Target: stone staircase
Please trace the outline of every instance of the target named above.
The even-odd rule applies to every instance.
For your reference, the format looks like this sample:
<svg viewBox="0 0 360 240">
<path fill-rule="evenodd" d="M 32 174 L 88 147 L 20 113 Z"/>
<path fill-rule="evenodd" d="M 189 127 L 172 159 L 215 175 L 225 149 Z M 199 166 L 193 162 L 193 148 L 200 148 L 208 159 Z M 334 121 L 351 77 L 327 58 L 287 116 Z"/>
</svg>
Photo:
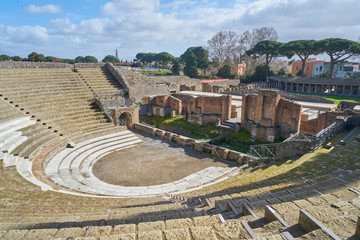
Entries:
<svg viewBox="0 0 360 240">
<path fill-rule="evenodd" d="M 221 123 L 220 127 L 224 128 L 225 129 L 234 130 L 235 128 L 235 124 L 240 122 L 241 121 L 240 118 L 234 118 L 227 120 Z"/>
<path fill-rule="evenodd" d="M 79 73 L 80 78 L 83 80 L 87 87 L 95 92 L 110 92 L 119 91 L 123 88 L 120 83 L 116 80 L 109 70 L 108 71 L 106 67 L 97 68 L 79 68 L 75 70 Z"/>
</svg>

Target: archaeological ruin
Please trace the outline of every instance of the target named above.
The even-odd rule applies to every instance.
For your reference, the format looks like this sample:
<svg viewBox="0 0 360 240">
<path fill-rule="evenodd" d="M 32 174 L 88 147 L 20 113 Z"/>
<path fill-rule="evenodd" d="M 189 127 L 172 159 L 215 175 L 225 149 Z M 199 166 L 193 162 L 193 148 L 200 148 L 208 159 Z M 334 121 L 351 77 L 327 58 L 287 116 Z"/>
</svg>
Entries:
<svg viewBox="0 0 360 240">
<path fill-rule="evenodd" d="M 326 79 L 270 77 L 267 83 L 246 85 L 232 80 L 205 82 L 183 76 L 148 77 L 130 70 L 121 70 L 109 63 L 80 63 L 73 66 L 64 63 L 0 62 L 0 196 L 0 239 L 162 239 L 196 240 L 205 239 L 360 239 L 360 170 L 360 119 L 358 103 L 341 102 L 338 106 L 324 97 L 299 95 L 294 92 L 359 96 L 359 82 L 352 79 L 332 80 Z M 249 130 L 251 145 L 248 152 L 240 152 L 225 144 L 221 146 L 141 122 L 141 116 L 170 117 L 181 114 L 185 120 L 199 128 L 208 123 L 215 123 L 217 128 L 231 136 Z"/>
</svg>

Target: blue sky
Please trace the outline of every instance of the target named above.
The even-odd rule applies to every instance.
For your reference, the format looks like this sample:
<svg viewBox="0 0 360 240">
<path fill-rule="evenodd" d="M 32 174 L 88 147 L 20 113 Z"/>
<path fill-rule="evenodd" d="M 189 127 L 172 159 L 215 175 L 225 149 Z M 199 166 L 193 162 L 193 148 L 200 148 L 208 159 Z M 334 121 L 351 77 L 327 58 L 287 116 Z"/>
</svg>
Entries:
<svg viewBox="0 0 360 240">
<path fill-rule="evenodd" d="M 337 37 L 357 40 L 360 36 L 360 0 L 230 0 L 226 1 L 198 0 L 87 0 L 65 0 L 61 1 L 43 0 L 13 0 L 0 2 L 0 54 L 18 55 L 24 58 L 33 51 L 42 53 L 46 56 L 55 56 L 63 58 L 73 58 L 80 56 L 93 55 L 100 60 L 109 54 L 114 54 L 117 47 L 121 60 L 132 60 L 138 52 L 157 52 L 166 51 L 178 57 L 190 46 L 206 46 L 209 39 L 218 32 L 231 30 L 240 34 L 248 30 L 261 27 L 274 27 L 279 36 L 279 41 L 284 42 L 299 39 L 319 39 L 331 37 Z"/>
</svg>

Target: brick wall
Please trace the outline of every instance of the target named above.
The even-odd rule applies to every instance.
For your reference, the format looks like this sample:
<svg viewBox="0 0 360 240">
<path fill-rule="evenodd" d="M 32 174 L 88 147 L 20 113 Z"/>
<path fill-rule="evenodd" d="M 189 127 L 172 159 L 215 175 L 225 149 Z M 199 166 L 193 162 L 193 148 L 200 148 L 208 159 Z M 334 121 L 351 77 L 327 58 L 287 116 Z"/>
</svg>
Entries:
<svg viewBox="0 0 360 240">
<path fill-rule="evenodd" d="M 323 129 L 324 129 L 329 126 L 337 120 L 335 119 L 339 116 L 350 116 L 357 115 L 357 114 L 353 112 L 348 111 L 346 112 L 328 112 L 320 114 L 319 114 L 318 118 L 306 121 L 302 121 L 300 126 L 300 130 L 306 132 L 317 133 Z"/>
<path fill-rule="evenodd" d="M 249 95 L 243 95 L 242 102 L 241 126 L 249 131 L 254 138 L 265 141 L 272 141 L 281 136 L 286 138 L 291 134 L 296 132 L 299 130 L 301 115 L 301 105 L 295 103 L 281 98 L 277 91 L 271 90 L 260 90 L 256 96 L 255 94 Z"/>
</svg>

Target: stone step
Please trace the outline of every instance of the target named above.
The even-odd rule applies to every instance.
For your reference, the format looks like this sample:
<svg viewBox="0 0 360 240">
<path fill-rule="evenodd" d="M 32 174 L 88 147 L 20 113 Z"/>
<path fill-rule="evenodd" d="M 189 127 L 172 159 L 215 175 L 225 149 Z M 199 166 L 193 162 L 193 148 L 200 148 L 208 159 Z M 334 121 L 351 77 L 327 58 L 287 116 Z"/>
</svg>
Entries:
<svg viewBox="0 0 360 240">
<path fill-rule="evenodd" d="M 84 90 L 79 90 L 73 91 L 75 90 L 71 89 L 68 91 L 64 91 L 48 92 L 40 91 L 39 93 L 33 92 L 35 93 L 22 93 L 18 95 L 12 94 L 11 93 L 7 94 L 4 93 L 5 96 L 9 96 L 8 98 L 12 100 L 14 102 L 18 104 L 21 104 L 26 103 L 29 101 L 38 101 L 42 100 L 53 101 L 61 100 L 68 101 L 72 101 L 80 99 L 92 99 L 93 96 L 92 96 L 91 92 L 84 92 Z M 49 95 L 51 95 L 51 98 L 49 98 Z"/>
<path fill-rule="evenodd" d="M 1 159 L 3 159 L 3 167 L 9 167 L 16 166 L 16 162 L 18 157 L 13 155 L 14 154 L 4 153 L 0 152 L 0 158 Z M 3 153 L 3 156 L 1 156 L 2 155 Z"/>
<path fill-rule="evenodd" d="M 357 126 L 349 132 L 344 138 L 340 140 L 340 144 L 343 145 L 347 144 L 351 139 L 356 138 L 359 133 L 358 133 L 360 129 L 360 127 L 358 126 Z"/>
<path fill-rule="evenodd" d="M 28 141 L 26 145 L 20 146 L 19 145 L 19 149 L 15 149 L 17 150 L 12 153 L 16 154 L 25 158 L 29 158 L 30 154 L 35 150 L 43 145 L 43 144 L 48 142 L 55 138 L 54 137 L 52 134 L 46 133 L 42 135 L 35 138 L 35 137 L 30 140 L 32 141 Z"/>
<path fill-rule="evenodd" d="M 30 119 L 30 117 L 24 117 L 26 116 L 18 118 L 8 121 L 4 122 L 0 122 L 0 132 L 5 132 L 5 130 L 11 130 L 2 135 L 4 135 L 10 131 L 14 131 L 23 128 L 23 125 L 25 125 L 29 123 Z M 2 136 L 1 133 L 0 136 Z"/>
<path fill-rule="evenodd" d="M 17 98 L 21 96 L 36 96 L 36 94 L 41 95 L 51 95 L 49 94 L 59 95 L 59 93 L 66 93 L 70 94 L 72 92 L 77 92 L 80 94 L 87 94 L 90 92 L 86 90 L 85 86 L 66 86 L 68 85 L 60 86 L 41 86 L 43 85 L 36 86 L 36 85 L 31 88 L 27 89 L 25 88 L 21 88 L 14 86 L 2 87 L 2 94 L 5 95 L 10 96 L 10 94 L 13 98 Z"/>
<path fill-rule="evenodd" d="M 40 89 L 46 89 L 47 92 L 54 91 L 56 90 L 54 89 L 67 89 L 72 88 L 77 89 L 83 89 L 84 85 L 79 81 L 79 82 L 69 84 L 68 82 L 60 83 L 55 83 L 57 82 L 45 84 L 43 82 L 35 83 L 29 83 L 26 85 L 18 85 L 14 82 L 10 84 L 6 85 L 5 84 L 1 84 L 2 88 L 5 92 L 10 92 L 15 88 L 18 90 L 23 92 L 28 91 L 32 92 L 34 90 L 33 87 L 38 85 Z M 16 93 L 16 90 L 12 92 Z"/>
<path fill-rule="evenodd" d="M 14 131 L 2 136 L 1 138 L 0 136 L 0 149 L 6 144 L 10 141 L 20 136 L 21 136 L 21 132 L 18 131 Z"/>
<path fill-rule="evenodd" d="M 35 113 L 40 116 L 45 115 L 49 112 L 64 110 L 68 112 L 72 112 L 81 110 L 84 111 L 98 111 L 98 108 L 94 105 L 85 100 L 79 100 L 81 101 L 66 102 L 62 105 L 60 106 L 56 103 L 51 102 L 51 103 L 40 105 L 42 104 L 34 105 L 26 105 L 26 110 L 28 110 Z"/>
<path fill-rule="evenodd" d="M 3 146 L 0 149 L 0 151 L 8 153 L 11 153 L 16 147 L 20 145 L 24 142 L 26 141 L 27 137 L 25 136 L 17 136 L 8 142 Z"/>
<path fill-rule="evenodd" d="M 127 138 L 128 136 L 132 136 L 130 131 L 120 131 L 122 132 L 118 132 L 94 138 L 84 141 L 76 145 L 77 146 L 73 149 L 68 148 L 59 153 L 50 161 L 49 162 L 45 169 L 45 174 L 47 174 L 56 173 L 63 158 L 69 154 L 80 149 L 85 150 L 90 149 L 94 146 L 101 144 L 105 142 L 114 141 L 121 139 Z M 74 156 L 78 155 L 76 153 Z"/>
<path fill-rule="evenodd" d="M 20 157 L 18 157 L 16 163 L 16 168 L 19 174 L 25 179 L 35 185 L 40 187 L 43 191 L 51 190 L 53 188 L 51 187 L 37 179 L 32 173 L 32 162 L 27 159 Z"/>
</svg>

